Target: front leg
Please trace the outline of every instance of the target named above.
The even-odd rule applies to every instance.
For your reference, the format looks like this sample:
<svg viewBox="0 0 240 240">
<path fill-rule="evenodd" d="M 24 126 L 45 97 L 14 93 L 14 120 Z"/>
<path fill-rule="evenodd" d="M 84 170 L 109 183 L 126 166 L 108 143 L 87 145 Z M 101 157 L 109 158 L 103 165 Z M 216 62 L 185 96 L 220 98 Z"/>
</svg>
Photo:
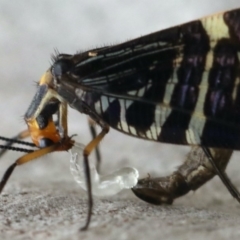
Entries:
<svg viewBox="0 0 240 240">
<path fill-rule="evenodd" d="M 165 177 L 153 178 L 149 177 L 139 180 L 138 183 L 132 190 L 136 196 L 145 201 L 154 204 L 172 204 L 175 198 L 177 198 L 186 194 L 190 191 L 198 189 L 200 187 L 215 176 L 217 174 L 214 168 L 208 158 L 205 154 L 201 147 L 192 147 L 192 148 L 185 161 L 182 165 L 179 166 L 177 170 L 170 175 Z M 233 151 L 224 149 L 217 149 L 211 148 L 209 150 L 212 156 L 215 163 L 223 173 L 229 161 Z"/>
</svg>

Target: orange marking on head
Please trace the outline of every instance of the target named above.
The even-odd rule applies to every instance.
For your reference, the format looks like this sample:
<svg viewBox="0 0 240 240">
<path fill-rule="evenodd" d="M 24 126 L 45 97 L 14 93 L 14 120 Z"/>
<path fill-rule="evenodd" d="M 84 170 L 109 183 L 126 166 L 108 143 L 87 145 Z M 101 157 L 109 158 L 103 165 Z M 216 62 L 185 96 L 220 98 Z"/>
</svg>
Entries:
<svg viewBox="0 0 240 240">
<path fill-rule="evenodd" d="M 60 142 L 61 140 L 61 138 L 59 134 L 53 121 L 51 120 L 49 120 L 48 124 L 44 129 L 40 129 L 36 120 L 28 120 L 27 123 L 31 138 L 33 142 L 36 146 L 39 146 L 39 143 L 42 138 L 46 138 L 51 140 L 55 143 Z"/>
</svg>

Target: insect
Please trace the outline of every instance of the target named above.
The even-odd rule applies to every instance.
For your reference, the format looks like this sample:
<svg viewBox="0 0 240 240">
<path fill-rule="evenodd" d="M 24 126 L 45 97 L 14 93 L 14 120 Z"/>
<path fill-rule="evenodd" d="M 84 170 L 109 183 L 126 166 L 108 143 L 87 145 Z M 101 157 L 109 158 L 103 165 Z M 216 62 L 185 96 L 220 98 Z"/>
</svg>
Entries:
<svg viewBox="0 0 240 240">
<path fill-rule="evenodd" d="M 148 140 L 173 144 L 188 145 L 193 147 L 186 161 L 171 176 L 156 178 L 148 177 L 139 181 L 137 185 L 132 189 L 137 196 L 146 201 L 155 204 L 172 203 L 174 199 L 198 188 L 217 174 L 235 198 L 239 201 L 239 193 L 224 172 L 233 150 L 240 150 L 240 106 L 240 85 L 239 64 L 240 42 L 240 8 L 150 34 L 121 44 L 94 49 L 72 55 L 58 53 L 54 56 L 52 65 L 40 79 L 36 94 L 25 115 L 25 120 L 33 142 L 39 149 L 25 155 L 16 161 L 6 172 L 0 184 L 1 192 L 16 165 L 22 164 L 50 152 L 68 150 L 73 146 L 74 142 L 68 135 L 67 122 L 67 105 L 89 116 L 92 121 L 100 125 L 101 131 L 98 135 L 92 127 L 94 137 L 92 141 L 86 145 L 83 154 L 89 203 L 87 220 L 83 230 L 87 229 L 90 222 L 92 206 L 91 182 L 88 161 L 89 154 L 93 151 L 108 132 L 111 127 L 128 135 Z M 55 113 L 58 117 L 55 123 L 52 117 Z"/>
</svg>

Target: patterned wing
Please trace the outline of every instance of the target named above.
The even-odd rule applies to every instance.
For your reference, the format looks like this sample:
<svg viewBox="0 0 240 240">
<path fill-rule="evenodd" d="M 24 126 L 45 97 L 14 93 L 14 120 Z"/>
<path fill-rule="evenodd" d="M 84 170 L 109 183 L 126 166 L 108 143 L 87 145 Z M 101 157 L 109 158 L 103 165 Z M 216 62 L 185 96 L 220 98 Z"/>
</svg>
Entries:
<svg viewBox="0 0 240 240">
<path fill-rule="evenodd" d="M 67 81 L 84 90 L 84 94 L 76 95 L 97 112 L 100 117 L 112 127 L 128 134 L 146 139 L 170 143 L 204 145 L 210 147 L 222 147 L 236 149 L 240 149 L 240 121 L 239 66 L 240 36 L 240 9 L 212 16 L 151 34 L 122 44 L 89 51 L 83 54 L 77 54 L 72 57 L 75 64 Z"/>
</svg>

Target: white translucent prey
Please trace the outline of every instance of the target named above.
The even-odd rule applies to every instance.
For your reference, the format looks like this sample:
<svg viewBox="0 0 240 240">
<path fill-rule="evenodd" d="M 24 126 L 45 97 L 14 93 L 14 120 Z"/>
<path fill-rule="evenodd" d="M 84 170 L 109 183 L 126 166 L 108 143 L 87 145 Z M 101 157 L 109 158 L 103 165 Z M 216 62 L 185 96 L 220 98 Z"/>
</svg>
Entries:
<svg viewBox="0 0 240 240">
<path fill-rule="evenodd" d="M 122 190 L 131 188 L 137 184 L 139 173 L 137 169 L 129 167 L 122 168 L 108 175 L 99 175 L 94 164 L 89 161 L 91 177 L 92 190 L 92 194 L 96 196 L 110 196 L 116 194 Z M 71 156 L 70 161 L 70 170 L 76 182 L 86 191 L 86 183 L 84 171 L 83 166 L 83 153 L 84 145 L 76 142 L 70 151 Z"/>
</svg>

